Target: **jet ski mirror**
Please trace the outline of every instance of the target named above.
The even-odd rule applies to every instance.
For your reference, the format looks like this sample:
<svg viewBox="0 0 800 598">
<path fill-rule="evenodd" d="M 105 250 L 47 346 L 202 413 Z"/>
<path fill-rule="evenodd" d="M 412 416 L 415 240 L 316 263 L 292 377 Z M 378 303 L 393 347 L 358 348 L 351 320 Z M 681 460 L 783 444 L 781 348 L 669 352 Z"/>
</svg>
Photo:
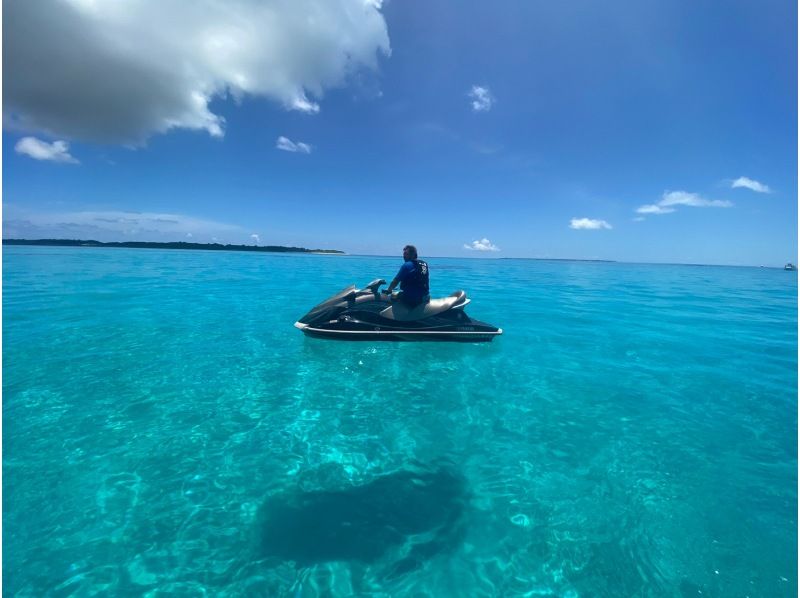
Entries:
<svg viewBox="0 0 800 598">
<path fill-rule="evenodd" d="M 363 288 L 373 293 L 377 293 L 380 286 L 387 282 L 383 279 L 375 279 Z"/>
</svg>

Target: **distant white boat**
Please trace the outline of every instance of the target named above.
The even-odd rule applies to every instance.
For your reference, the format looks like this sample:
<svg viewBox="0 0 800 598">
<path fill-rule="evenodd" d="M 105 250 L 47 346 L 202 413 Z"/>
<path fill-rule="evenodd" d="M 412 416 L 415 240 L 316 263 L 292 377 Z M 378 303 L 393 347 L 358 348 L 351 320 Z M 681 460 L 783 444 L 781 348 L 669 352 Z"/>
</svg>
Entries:
<svg viewBox="0 0 800 598">
<path fill-rule="evenodd" d="M 784 266 L 784 270 L 790 271 L 797 270 L 797 268 L 794 264 L 790 263 L 788 263 Z"/>
</svg>

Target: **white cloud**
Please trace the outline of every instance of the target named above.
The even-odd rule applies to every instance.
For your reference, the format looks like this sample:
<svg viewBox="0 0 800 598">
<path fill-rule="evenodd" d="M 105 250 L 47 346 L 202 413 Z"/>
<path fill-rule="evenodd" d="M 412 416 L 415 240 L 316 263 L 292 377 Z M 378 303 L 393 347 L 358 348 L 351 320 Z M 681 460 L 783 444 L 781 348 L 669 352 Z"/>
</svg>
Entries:
<svg viewBox="0 0 800 598">
<path fill-rule="evenodd" d="M 122 239 L 149 241 L 175 241 L 193 237 L 209 238 L 215 236 L 246 238 L 246 230 L 239 226 L 195 217 L 183 214 L 107 210 L 97 211 L 37 212 L 18 207 L 13 204 L 3 204 L 3 237 L 8 238 L 56 238 L 89 239 L 101 241 L 118 241 Z"/>
<path fill-rule="evenodd" d="M 481 251 L 490 251 L 495 252 L 500 251 L 500 248 L 490 242 L 490 240 L 486 238 L 474 241 L 470 244 L 463 244 L 464 249 L 470 250 Z"/>
<path fill-rule="evenodd" d="M 674 206 L 707 207 L 728 208 L 733 206 L 733 203 L 727 200 L 711 200 L 703 198 L 698 194 L 684 191 L 667 191 L 662 195 L 662 199 L 656 204 L 649 204 L 641 206 L 635 210 L 638 214 L 659 215 L 675 212 Z"/>
<path fill-rule="evenodd" d="M 676 210 L 674 208 L 664 207 L 654 204 L 648 204 L 637 208 L 636 212 L 642 214 L 649 214 L 658 215 L 670 213 L 674 212 Z"/>
<path fill-rule="evenodd" d="M 291 108 L 296 110 L 310 114 L 316 114 L 320 112 L 320 107 L 318 103 L 310 101 L 304 96 L 293 99 L 291 103 Z"/>
<path fill-rule="evenodd" d="M 138 0 L 99 2 L 92 0 L 65 0 L 57 2 L 32 2 L 13 0 L 4 5 L 3 80 L 5 125 L 17 128 L 44 131 L 53 136 L 102 142 L 140 144 L 150 135 L 178 128 L 201 130 L 213 136 L 223 136 L 225 122 L 209 105 L 213 98 L 265 97 L 282 104 L 285 108 L 310 113 L 319 112 L 319 101 L 328 89 L 344 86 L 365 71 L 377 71 L 379 55 L 391 54 L 388 32 L 379 1 L 351 0 L 302 0 L 264 2 L 259 0 L 195 0 L 191 2 Z"/>
<path fill-rule="evenodd" d="M 470 91 L 467 95 L 472 99 L 472 109 L 477 112 L 488 111 L 491 109 L 495 100 L 488 87 L 484 87 L 473 85 Z"/>
<path fill-rule="evenodd" d="M 250 235 L 251 238 L 255 244 L 259 244 L 260 243 L 260 239 L 259 235 L 255 233 Z"/>
<path fill-rule="evenodd" d="M 604 220 L 591 219 L 587 218 L 573 218 L 570 222 L 570 228 L 578 230 L 588 230 L 611 229 L 612 226 Z"/>
<path fill-rule="evenodd" d="M 693 207 L 732 207 L 732 202 L 725 200 L 707 200 L 694 193 L 690 193 L 683 191 L 668 191 L 663 194 L 662 199 L 658 205 L 663 206 L 683 205 Z"/>
<path fill-rule="evenodd" d="M 771 189 L 766 185 L 746 177 L 740 177 L 733 181 L 730 188 L 746 188 L 759 193 L 772 193 Z"/>
<path fill-rule="evenodd" d="M 24 137 L 18 141 L 14 148 L 16 152 L 38 160 L 44 160 L 65 163 L 79 164 L 78 160 L 69 154 L 69 146 L 67 142 L 62 140 L 58 140 L 51 143 L 46 142 L 33 137 Z"/>
<path fill-rule="evenodd" d="M 276 142 L 276 148 L 284 151 L 310 154 L 313 146 L 302 142 L 294 142 L 284 136 L 280 136 Z"/>
</svg>

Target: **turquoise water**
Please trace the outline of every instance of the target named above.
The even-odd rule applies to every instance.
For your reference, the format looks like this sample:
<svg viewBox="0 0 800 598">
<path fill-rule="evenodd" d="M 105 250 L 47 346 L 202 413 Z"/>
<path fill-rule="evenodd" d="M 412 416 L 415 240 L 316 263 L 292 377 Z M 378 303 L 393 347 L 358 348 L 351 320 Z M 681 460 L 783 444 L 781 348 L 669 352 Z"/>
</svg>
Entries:
<svg viewBox="0 0 800 598">
<path fill-rule="evenodd" d="M 505 335 L 488 344 L 334 342 L 306 338 L 291 324 L 313 305 L 346 285 L 394 275 L 400 258 L 315 256 L 116 249 L 4 247 L 3 254 L 3 577 L 6 596 L 520 596 L 796 596 L 797 590 L 797 273 L 770 269 L 504 260 L 430 259 L 434 296 L 465 288 L 473 301 L 467 313 L 505 329 Z"/>
</svg>

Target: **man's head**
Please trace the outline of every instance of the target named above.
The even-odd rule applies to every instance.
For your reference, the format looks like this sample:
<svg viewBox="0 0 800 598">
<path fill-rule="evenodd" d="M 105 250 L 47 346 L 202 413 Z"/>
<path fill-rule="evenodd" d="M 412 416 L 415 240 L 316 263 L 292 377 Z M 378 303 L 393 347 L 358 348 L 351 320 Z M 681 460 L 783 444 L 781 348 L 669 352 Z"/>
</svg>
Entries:
<svg viewBox="0 0 800 598">
<path fill-rule="evenodd" d="M 406 245 L 403 249 L 403 257 L 405 261 L 415 260 L 418 256 L 416 247 L 412 245 Z"/>
</svg>

